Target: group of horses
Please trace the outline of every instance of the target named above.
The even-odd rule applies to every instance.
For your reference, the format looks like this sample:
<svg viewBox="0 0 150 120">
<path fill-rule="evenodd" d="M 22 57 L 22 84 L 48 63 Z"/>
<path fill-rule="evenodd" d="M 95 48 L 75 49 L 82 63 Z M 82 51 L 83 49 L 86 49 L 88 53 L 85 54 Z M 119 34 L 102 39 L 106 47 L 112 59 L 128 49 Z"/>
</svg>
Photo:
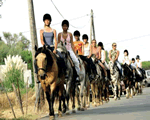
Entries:
<svg viewBox="0 0 150 120">
<path fill-rule="evenodd" d="M 75 110 L 75 103 L 77 98 L 77 102 L 78 106 L 77 109 L 83 111 L 88 108 L 90 107 L 90 89 L 92 92 L 92 102 L 93 106 L 95 106 L 102 105 L 104 101 L 108 102 L 109 100 L 109 84 L 110 86 L 111 84 L 114 97 L 115 100 L 120 99 L 121 93 L 121 77 L 118 68 L 115 63 L 116 62 L 110 61 L 109 64 L 109 70 L 107 70 L 108 78 L 110 79 L 106 80 L 105 81 L 105 76 L 103 70 L 97 62 L 96 58 L 93 54 L 91 57 L 96 67 L 98 75 L 96 78 L 91 81 L 89 79 L 89 75 L 87 71 L 88 67 L 87 68 L 88 64 L 84 61 L 77 55 L 80 65 L 80 73 L 79 77 L 80 79 L 80 83 L 76 82 L 76 77 L 77 75 L 74 64 L 71 59 L 70 55 L 65 46 L 61 41 L 58 45 L 57 49 L 62 55 L 64 59 L 65 63 L 67 67 L 66 72 L 68 76 L 66 79 L 64 73 L 59 61 L 59 57 L 50 50 L 44 45 L 43 47 L 39 48 L 35 47 L 36 54 L 35 55 L 36 66 L 38 67 L 38 72 L 37 76 L 45 93 L 46 93 L 46 98 L 48 102 L 49 106 L 49 113 L 50 119 L 54 119 L 54 105 L 56 95 L 59 101 L 58 114 L 61 117 L 63 112 L 64 113 L 68 114 L 70 110 L 69 109 L 69 100 L 71 100 L 72 106 L 72 111 L 74 114 Z M 129 96 L 133 97 L 133 95 L 137 93 L 137 89 L 139 93 L 142 93 L 142 89 L 141 84 L 142 78 L 137 74 L 136 69 L 131 70 L 131 69 L 127 64 L 123 64 L 125 65 L 122 65 L 123 72 L 125 77 L 124 77 L 123 81 L 125 85 L 126 93 L 126 97 L 129 98 Z M 93 75 L 92 71 L 91 72 Z"/>
</svg>

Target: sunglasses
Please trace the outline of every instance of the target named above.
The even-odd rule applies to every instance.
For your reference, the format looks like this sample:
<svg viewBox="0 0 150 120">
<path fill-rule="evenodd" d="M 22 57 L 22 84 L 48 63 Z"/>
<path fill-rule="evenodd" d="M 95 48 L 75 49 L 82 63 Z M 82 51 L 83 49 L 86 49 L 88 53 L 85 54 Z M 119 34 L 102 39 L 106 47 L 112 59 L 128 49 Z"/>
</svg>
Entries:
<svg viewBox="0 0 150 120">
<path fill-rule="evenodd" d="M 95 43 L 97 42 L 93 42 L 91 43 Z"/>
<path fill-rule="evenodd" d="M 113 45 L 115 47 L 118 45 Z"/>
</svg>

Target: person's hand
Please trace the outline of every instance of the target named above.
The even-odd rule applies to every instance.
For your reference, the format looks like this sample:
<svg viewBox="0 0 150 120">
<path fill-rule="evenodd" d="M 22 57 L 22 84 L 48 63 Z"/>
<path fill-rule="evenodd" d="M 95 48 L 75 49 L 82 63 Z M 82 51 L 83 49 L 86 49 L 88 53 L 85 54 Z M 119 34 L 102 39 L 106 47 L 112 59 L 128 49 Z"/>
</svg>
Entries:
<svg viewBox="0 0 150 120">
<path fill-rule="evenodd" d="M 55 50 L 54 48 L 53 53 L 56 54 L 56 49 Z"/>
<path fill-rule="evenodd" d="M 90 56 L 87 56 L 87 58 L 90 58 Z"/>
<path fill-rule="evenodd" d="M 106 62 L 104 61 L 103 59 L 102 63 Z"/>
</svg>

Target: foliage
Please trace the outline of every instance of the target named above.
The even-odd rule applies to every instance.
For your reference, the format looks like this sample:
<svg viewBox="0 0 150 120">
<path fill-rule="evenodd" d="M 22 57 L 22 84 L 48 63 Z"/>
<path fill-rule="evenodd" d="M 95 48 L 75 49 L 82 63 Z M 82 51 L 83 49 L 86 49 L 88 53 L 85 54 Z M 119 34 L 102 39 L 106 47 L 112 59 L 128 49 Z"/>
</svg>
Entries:
<svg viewBox="0 0 150 120">
<path fill-rule="evenodd" d="M 20 35 L 14 34 L 12 35 L 11 33 L 7 32 L 3 32 L 3 35 L 6 41 L 8 46 L 11 47 L 18 49 L 20 49 L 24 50 L 29 48 L 30 41 L 21 33 L 18 34 Z"/>
<path fill-rule="evenodd" d="M 0 65 L 4 64 L 4 59 L 9 51 L 9 47 L 2 41 L 0 41 Z"/>
<path fill-rule="evenodd" d="M 146 70 L 150 69 L 150 61 L 146 61 L 142 62 L 142 68 Z"/>
<path fill-rule="evenodd" d="M 13 90 L 12 85 L 12 83 L 14 83 L 16 87 L 17 85 L 17 79 L 18 81 L 19 87 L 21 88 L 25 87 L 24 86 L 23 74 L 22 71 L 15 68 L 15 65 L 14 65 L 11 70 L 9 70 L 6 74 L 5 80 L 3 82 L 4 86 L 7 91 L 12 91 Z"/>
</svg>

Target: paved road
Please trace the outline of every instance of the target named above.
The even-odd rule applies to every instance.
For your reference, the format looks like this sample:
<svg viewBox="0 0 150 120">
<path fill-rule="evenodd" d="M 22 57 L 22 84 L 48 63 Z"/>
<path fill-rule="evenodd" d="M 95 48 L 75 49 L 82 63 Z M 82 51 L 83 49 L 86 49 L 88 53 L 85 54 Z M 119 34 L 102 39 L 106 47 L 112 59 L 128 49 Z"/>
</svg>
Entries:
<svg viewBox="0 0 150 120">
<path fill-rule="evenodd" d="M 143 93 L 142 95 L 134 96 L 134 98 L 127 99 L 123 96 L 122 95 L 121 100 L 115 101 L 112 98 L 109 103 L 105 103 L 104 105 L 97 107 L 94 108 L 92 107 L 85 111 L 77 111 L 77 113 L 69 115 L 62 115 L 64 116 L 60 118 L 56 117 L 56 120 L 150 120 L 150 88 L 145 88 L 143 89 Z M 49 118 L 48 116 L 42 119 L 40 120 L 49 120 Z"/>
</svg>

